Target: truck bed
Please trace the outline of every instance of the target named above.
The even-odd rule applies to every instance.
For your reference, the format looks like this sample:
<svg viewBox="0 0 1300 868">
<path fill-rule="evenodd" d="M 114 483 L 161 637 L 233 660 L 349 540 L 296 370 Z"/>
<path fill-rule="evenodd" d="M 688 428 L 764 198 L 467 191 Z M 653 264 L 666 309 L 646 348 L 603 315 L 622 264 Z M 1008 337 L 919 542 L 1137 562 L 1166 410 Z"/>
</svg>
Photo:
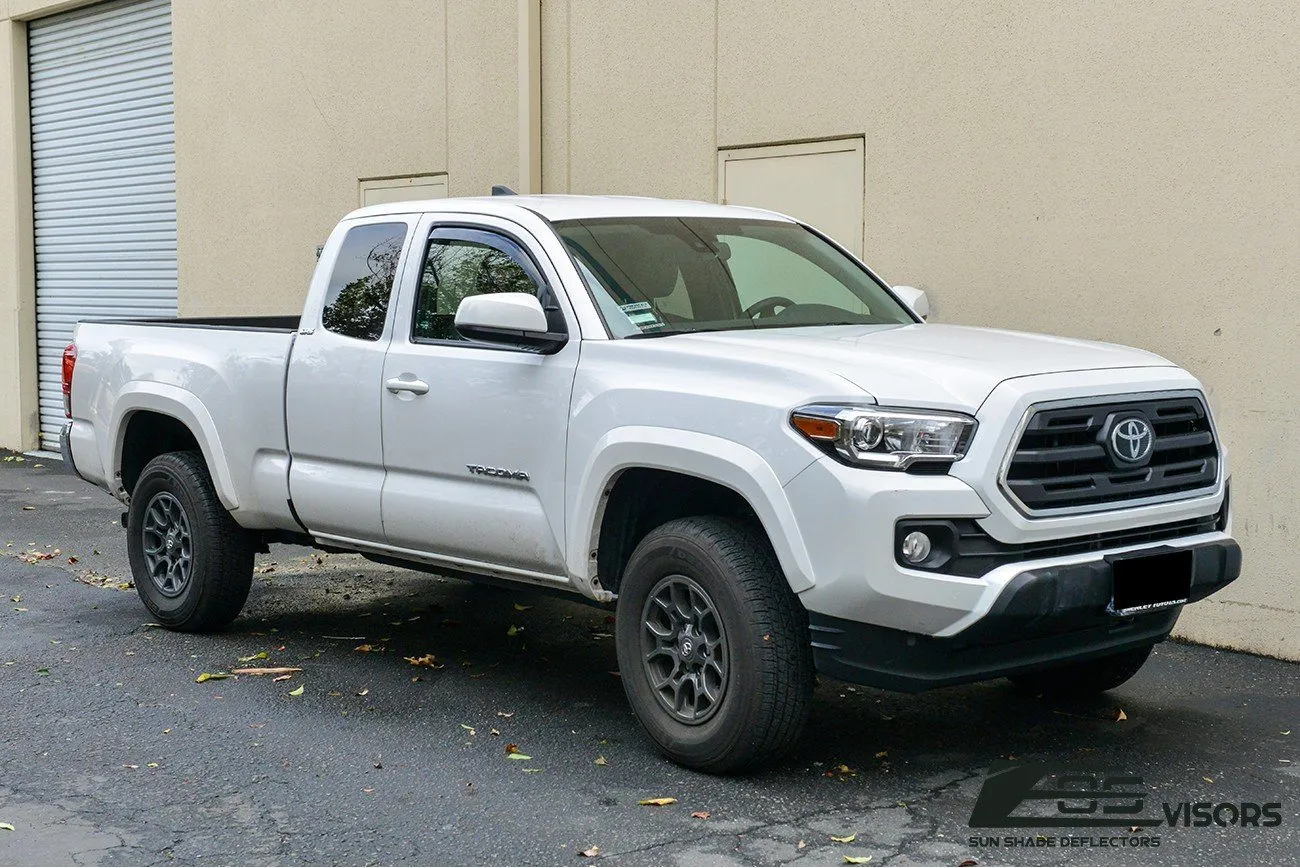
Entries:
<svg viewBox="0 0 1300 868">
<path fill-rule="evenodd" d="M 122 481 L 104 470 L 118 465 L 113 450 L 119 449 L 127 429 L 140 414 L 156 413 L 179 419 L 195 434 L 223 503 L 246 528 L 295 527 L 288 505 L 288 455 L 284 408 L 285 374 L 300 319 L 296 316 L 86 319 L 76 327 L 77 362 L 73 382 L 75 415 L 68 439 L 79 473 L 121 495 Z"/>
</svg>

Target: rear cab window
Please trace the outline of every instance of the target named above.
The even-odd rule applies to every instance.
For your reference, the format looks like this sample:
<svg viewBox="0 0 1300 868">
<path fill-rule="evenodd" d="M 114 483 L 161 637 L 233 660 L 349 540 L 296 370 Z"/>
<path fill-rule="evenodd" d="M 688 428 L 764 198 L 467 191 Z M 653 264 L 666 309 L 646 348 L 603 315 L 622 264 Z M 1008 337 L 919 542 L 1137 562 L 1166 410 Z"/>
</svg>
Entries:
<svg viewBox="0 0 1300 868">
<path fill-rule="evenodd" d="M 383 333 L 397 269 L 400 262 L 408 227 L 404 222 L 366 224 L 354 227 L 347 232 L 334 264 L 322 309 L 322 326 L 333 333 L 360 340 L 377 341 Z"/>
</svg>

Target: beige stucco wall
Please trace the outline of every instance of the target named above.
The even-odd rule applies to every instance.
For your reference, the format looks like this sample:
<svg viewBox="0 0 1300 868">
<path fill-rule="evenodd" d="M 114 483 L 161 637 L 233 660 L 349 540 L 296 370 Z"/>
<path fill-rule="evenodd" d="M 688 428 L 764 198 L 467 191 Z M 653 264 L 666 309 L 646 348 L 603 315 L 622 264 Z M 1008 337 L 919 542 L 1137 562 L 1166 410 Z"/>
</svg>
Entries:
<svg viewBox="0 0 1300 868">
<path fill-rule="evenodd" d="M 377 3 L 359 0 L 259 2 L 255 0 L 173 0 L 180 313 L 297 313 L 315 263 L 315 250 L 342 214 L 358 206 L 358 178 L 447 173 L 450 195 L 484 194 L 492 183 L 512 183 L 517 174 L 515 0 Z"/>
</svg>

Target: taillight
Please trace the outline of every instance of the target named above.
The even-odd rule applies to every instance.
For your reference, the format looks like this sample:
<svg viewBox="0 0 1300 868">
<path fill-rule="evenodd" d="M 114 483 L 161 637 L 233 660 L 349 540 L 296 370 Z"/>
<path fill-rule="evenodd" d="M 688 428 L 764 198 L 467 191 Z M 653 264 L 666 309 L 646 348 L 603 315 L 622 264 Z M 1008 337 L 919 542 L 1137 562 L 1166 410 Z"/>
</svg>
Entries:
<svg viewBox="0 0 1300 868">
<path fill-rule="evenodd" d="M 75 344 L 69 344 L 65 349 L 62 356 L 62 387 L 63 403 L 65 414 L 68 418 L 72 418 L 71 403 L 71 389 L 73 374 L 77 357 L 77 349 Z"/>
</svg>

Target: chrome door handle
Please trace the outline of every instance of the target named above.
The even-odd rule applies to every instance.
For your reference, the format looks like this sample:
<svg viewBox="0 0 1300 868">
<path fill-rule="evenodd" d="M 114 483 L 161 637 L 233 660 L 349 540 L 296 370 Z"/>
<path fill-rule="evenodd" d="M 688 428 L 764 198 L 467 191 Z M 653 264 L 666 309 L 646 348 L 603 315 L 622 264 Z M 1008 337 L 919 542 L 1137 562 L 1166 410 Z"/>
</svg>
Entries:
<svg viewBox="0 0 1300 868">
<path fill-rule="evenodd" d="M 429 392 L 430 388 L 426 382 L 416 379 L 409 380 L 400 378 L 393 378 L 386 381 L 385 386 L 390 393 L 397 394 L 400 392 L 408 392 L 418 395 L 423 395 Z"/>
</svg>

